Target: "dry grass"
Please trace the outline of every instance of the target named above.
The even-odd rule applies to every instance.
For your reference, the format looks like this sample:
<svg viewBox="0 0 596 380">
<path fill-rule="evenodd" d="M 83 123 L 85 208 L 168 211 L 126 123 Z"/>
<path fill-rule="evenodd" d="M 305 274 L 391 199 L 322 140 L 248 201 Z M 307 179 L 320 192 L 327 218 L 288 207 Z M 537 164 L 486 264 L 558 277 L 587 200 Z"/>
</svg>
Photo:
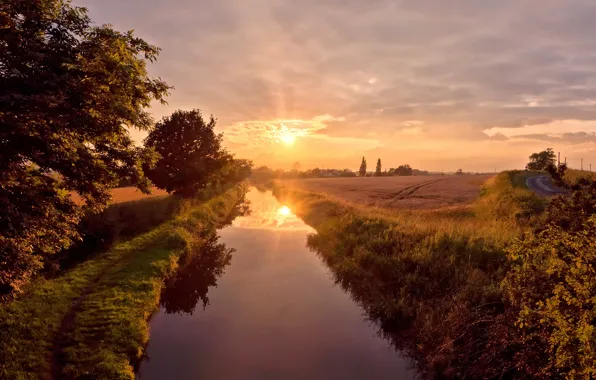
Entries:
<svg viewBox="0 0 596 380">
<path fill-rule="evenodd" d="M 152 194 L 144 194 L 135 187 L 124 187 L 122 188 L 116 188 L 112 190 L 112 204 L 133 201 L 155 197 L 165 196 L 169 194 L 164 190 L 159 189 L 155 187 L 152 188 Z M 78 204 L 84 203 L 82 199 L 79 195 L 75 193 L 71 193 L 72 200 Z"/>
<path fill-rule="evenodd" d="M 438 176 L 389 177 L 345 178 L 319 178 L 288 180 L 282 181 L 283 185 L 289 187 L 326 195 L 330 197 L 353 203 L 386 208 L 386 207 L 402 209 L 435 209 L 450 206 L 470 204 L 478 198 L 483 183 L 492 176 L 490 175 Z"/>
<path fill-rule="evenodd" d="M 585 170 L 583 171 L 575 169 L 568 169 L 565 173 L 565 180 L 566 180 L 572 183 L 576 181 L 581 178 L 591 178 L 596 180 L 596 173 L 594 172 L 589 171 Z"/>
</svg>

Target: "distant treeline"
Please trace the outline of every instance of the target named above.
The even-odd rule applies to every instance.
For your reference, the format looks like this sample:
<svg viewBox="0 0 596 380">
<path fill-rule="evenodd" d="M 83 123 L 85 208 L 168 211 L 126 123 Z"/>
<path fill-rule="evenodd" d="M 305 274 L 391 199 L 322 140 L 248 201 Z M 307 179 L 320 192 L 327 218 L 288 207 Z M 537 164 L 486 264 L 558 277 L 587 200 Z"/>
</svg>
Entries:
<svg viewBox="0 0 596 380">
<path fill-rule="evenodd" d="M 274 179 L 307 178 L 321 178 L 344 177 L 357 177 L 360 173 L 347 169 L 325 169 L 315 168 L 302 171 L 297 169 L 287 170 L 278 169 L 274 170 L 266 166 L 262 166 L 252 170 L 252 179 L 258 182 L 266 181 Z M 401 166 L 377 173 L 370 172 L 365 174 L 366 177 L 379 176 L 418 176 L 429 175 L 430 172 L 411 168 L 409 165 L 399 165 Z"/>
</svg>

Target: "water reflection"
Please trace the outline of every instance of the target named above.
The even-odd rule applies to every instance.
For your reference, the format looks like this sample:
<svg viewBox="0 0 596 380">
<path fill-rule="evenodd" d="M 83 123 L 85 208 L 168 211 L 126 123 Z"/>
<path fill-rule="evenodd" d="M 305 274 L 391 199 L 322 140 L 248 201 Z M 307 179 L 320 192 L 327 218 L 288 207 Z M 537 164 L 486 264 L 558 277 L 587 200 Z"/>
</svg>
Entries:
<svg viewBox="0 0 596 380">
<path fill-rule="evenodd" d="M 199 248 L 199 252 L 186 259 L 188 263 L 181 263 L 181 266 L 176 275 L 167 281 L 161 295 L 160 305 L 164 310 L 166 314 L 188 314 L 192 315 L 200 299 L 204 310 L 209 303 L 208 291 L 210 287 L 216 287 L 218 277 L 222 275 L 226 266 L 231 263 L 232 253 L 236 250 L 226 247 L 223 243 L 218 243 L 219 237 L 214 234 L 207 239 L 205 244 Z"/>
<path fill-rule="evenodd" d="M 252 191 L 248 194 L 252 210 L 249 214 L 235 219 L 232 224 L 219 231 L 220 241 L 215 241 L 210 254 L 186 271 L 181 271 L 162 299 L 162 308 L 151 320 L 151 338 L 146 353 L 152 359 L 141 364 L 137 378 L 144 380 L 178 379 L 257 380 L 269 379 L 310 380 L 410 379 L 414 376 L 408 369 L 408 363 L 375 334 L 368 321 L 363 320 L 362 311 L 340 288 L 334 285 L 327 268 L 319 258 L 306 248 L 307 235 L 314 231 L 295 216 L 290 204 L 279 204 L 271 194 Z M 221 242 L 236 249 L 232 266 L 226 258 L 230 252 Z M 205 310 L 191 314 L 201 300 Z"/>
<path fill-rule="evenodd" d="M 296 216 L 288 205 L 281 205 L 276 202 L 271 202 L 273 196 L 270 190 L 266 192 L 251 192 L 251 201 L 252 210 L 250 214 L 242 218 L 237 218 L 233 223 L 233 227 L 248 228 L 253 228 L 273 230 L 314 231 Z"/>
<path fill-rule="evenodd" d="M 161 294 L 160 305 L 166 314 L 193 314 L 199 301 L 202 301 L 203 311 L 209 303 L 208 291 L 212 287 L 217 287 L 217 280 L 224 272 L 225 267 L 231 263 L 232 254 L 236 250 L 226 247 L 224 243 L 219 243 L 219 238 L 215 231 L 208 231 L 203 244 L 194 252 L 181 258 L 179 270 L 173 277 L 167 280 Z M 250 215 L 250 202 L 245 198 L 236 205 L 228 217 L 221 225 L 225 226 L 231 224 L 236 217 Z"/>
</svg>

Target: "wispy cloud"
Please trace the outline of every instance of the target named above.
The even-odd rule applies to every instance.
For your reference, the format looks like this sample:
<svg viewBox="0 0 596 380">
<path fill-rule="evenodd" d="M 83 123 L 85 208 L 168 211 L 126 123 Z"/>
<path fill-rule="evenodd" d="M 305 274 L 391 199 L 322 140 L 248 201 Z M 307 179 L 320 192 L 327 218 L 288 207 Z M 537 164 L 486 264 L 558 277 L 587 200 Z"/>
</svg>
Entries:
<svg viewBox="0 0 596 380">
<path fill-rule="evenodd" d="M 307 136 L 356 139 L 362 143 L 361 149 L 351 146 L 351 151 L 336 152 L 332 159 L 352 160 L 363 150 L 370 149 L 371 136 L 390 148 L 393 138 L 409 139 L 407 149 L 416 149 L 412 142 L 419 143 L 419 155 L 427 154 L 423 147 L 429 145 L 455 147 L 487 140 L 509 154 L 519 153 L 520 135 L 575 133 L 574 137 L 540 143 L 560 143 L 563 150 L 580 141 L 591 143 L 596 121 L 596 22 L 596 3 L 592 0 L 513 0 L 491 1 L 465 0 L 302 0 L 218 0 L 126 0 L 74 0 L 80 4 L 88 5 L 93 19 L 100 23 L 109 22 L 121 29 L 132 29 L 163 49 L 160 60 L 149 69 L 176 87 L 166 107 L 156 106 L 154 112 L 159 117 L 177 108 L 200 108 L 215 115 L 231 144 L 254 144 L 253 156 L 262 155 L 260 148 L 284 127 Z M 343 120 L 322 120 L 318 115 L 342 115 Z M 477 157 L 489 157 L 492 153 L 485 150 L 472 150 Z M 323 161 L 331 152 L 308 152 Z M 254 140 L 242 142 L 242 136 L 253 134 Z M 437 163 L 448 157 L 436 157 Z M 518 163 L 523 165 L 525 152 Z"/>
</svg>

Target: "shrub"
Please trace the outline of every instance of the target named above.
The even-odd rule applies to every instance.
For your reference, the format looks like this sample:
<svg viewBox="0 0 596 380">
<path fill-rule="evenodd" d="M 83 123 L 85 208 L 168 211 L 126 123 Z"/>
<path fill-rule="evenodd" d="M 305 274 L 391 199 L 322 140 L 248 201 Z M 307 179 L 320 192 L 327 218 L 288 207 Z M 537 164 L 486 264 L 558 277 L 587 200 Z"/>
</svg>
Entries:
<svg viewBox="0 0 596 380">
<path fill-rule="evenodd" d="M 525 343 L 518 354 L 520 365 L 530 374 L 537 374 L 543 377 L 593 378 L 596 374 L 596 333 L 594 329 L 596 318 L 596 267 L 596 182 L 584 179 L 574 187 L 571 196 L 558 196 L 548 207 L 544 218 L 534 232 L 525 236 L 509 249 L 509 256 L 514 264 L 503 283 L 503 287 L 513 308 L 518 311 L 516 325 Z"/>
</svg>

